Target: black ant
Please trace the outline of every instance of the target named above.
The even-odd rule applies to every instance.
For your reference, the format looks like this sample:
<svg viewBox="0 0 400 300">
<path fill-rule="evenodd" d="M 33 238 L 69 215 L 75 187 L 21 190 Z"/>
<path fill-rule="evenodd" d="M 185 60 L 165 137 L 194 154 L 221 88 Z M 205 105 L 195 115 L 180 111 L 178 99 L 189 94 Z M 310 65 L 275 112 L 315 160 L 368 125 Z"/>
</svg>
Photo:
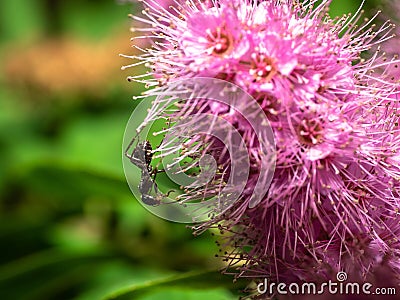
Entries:
<svg viewBox="0 0 400 300">
<path fill-rule="evenodd" d="M 153 206 L 160 205 L 161 201 L 164 197 L 169 195 L 170 191 L 165 195 L 158 192 L 158 188 L 155 182 L 155 176 L 160 171 L 152 168 L 151 163 L 153 155 L 152 151 L 152 147 L 149 141 L 148 140 L 138 143 L 130 156 L 127 152 L 126 155 L 134 165 L 141 169 L 141 180 L 138 188 L 141 194 L 141 199 L 144 204 Z M 153 187 L 156 194 L 156 196 L 149 195 Z"/>
<path fill-rule="evenodd" d="M 153 150 L 151 145 L 149 141 L 148 140 L 139 143 L 133 151 L 131 155 L 126 154 L 129 158 L 131 162 L 143 171 L 148 171 L 149 174 L 153 171 L 151 166 L 150 165 L 152 158 L 153 155 L 152 150 Z"/>
</svg>

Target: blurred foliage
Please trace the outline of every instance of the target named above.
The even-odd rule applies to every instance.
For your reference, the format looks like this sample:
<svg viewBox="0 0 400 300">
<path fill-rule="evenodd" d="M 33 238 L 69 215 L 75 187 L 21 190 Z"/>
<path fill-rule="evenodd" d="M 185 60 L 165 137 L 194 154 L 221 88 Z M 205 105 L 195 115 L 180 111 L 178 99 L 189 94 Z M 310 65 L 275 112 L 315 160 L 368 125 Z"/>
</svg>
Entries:
<svg viewBox="0 0 400 300">
<path fill-rule="evenodd" d="M 221 262 L 213 256 L 218 250 L 209 232 L 195 238 L 185 225 L 167 222 L 150 214 L 134 199 L 124 179 L 121 160 L 121 147 L 125 124 L 136 104 L 131 97 L 140 93 L 144 87 L 124 80 L 131 70 L 121 71 L 119 67 L 130 62 L 118 57 L 118 53 L 131 54 L 128 14 L 141 8 L 131 4 L 123 4 L 108 0 L 63 1 L 59 0 L 14 0 L 0 2 L 0 158 L 0 299 L 123 299 L 237 299 L 237 290 L 240 284 L 232 284 L 232 278 L 208 270 L 221 268 Z M 332 13 L 336 14 L 356 10 L 358 1 L 335 0 Z M 369 1 L 368 5 L 373 8 L 377 4 Z"/>
</svg>

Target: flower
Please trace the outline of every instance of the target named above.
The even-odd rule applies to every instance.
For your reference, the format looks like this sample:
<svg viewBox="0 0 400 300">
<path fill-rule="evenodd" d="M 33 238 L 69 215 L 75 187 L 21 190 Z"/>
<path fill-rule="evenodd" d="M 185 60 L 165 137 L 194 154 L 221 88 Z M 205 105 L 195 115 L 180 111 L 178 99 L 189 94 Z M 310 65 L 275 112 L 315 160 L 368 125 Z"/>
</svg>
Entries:
<svg viewBox="0 0 400 300">
<path fill-rule="evenodd" d="M 183 52 L 186 59 L 190 61 L 190 71 L 202 76 L 215 76 L 220 72 L 224 71 L 229 68 L 230 63 L 234 63 L 239 58 L 249 49 L 249 42 L 243 38 L 237 14 L 231 9 L 225 6 L 224 10 L 214 7 L 204 12 L 198 12 L 193 14 L 182 29 L 182 37 L 179 41 L 179 45 Z"/>
<path fill-rule="evenodd" d="M 225 255 L 230 267 L 241 260 L 246 263 L 237 266 L 240 275 L 261 278 L 273 275 L 280 281 L 303 280 L 314 274 L 310 271 L 317 269 L 321 276 L 326 278 L 345 268 L 355 278 L 364 278 L 384 261 L 386 266 L 397 273 L 399 262 L 397 244 L 391 241 L 400 238 L 397 226 L 389 226 L 396 220 L 400 204 L 399 193 L 400 183 L 398 111 L 398 100 L 393 96 L 398 87 L 398 82 L 385 72 L 374 72 L 397 64 L 396 58 L 388 60 L 379 50 L 366 59 L 364 53 L 387 39 L 393 26 L 385 24 L 375 32 L 369 26 L 373 20 L 367 20 L 359 27 L 355 26 L 360 16 L 332 19 L 326 14 L 330 1 L 306 1 L 302 3 L 290 0 L 250 1 L 188 1 L 180 4 L 173 10 L 155 9 L 155 1 L 147 0 L 143 17 L 133 17 L 149 27 L 144 32 L 150 32 L 155 41 L 151 48 L 143 49 L 143 56 L 134 57 L 152 69 L 150 79 L 142 79 L 142 75 L 130 78 L 156 88 L 149 90 L 148 94 L 158 95 L 164 85 L 183 78 L 212 77 L 226 80 L 238 86 L 252 96 L 269 119 L 276 143 L 276 169 L 270 186 L 265 188 L 265 196 L 254 205 L 253 198 L 259 180 L 266 184 L 269 180 L 261 172 L 271 159 L 261 148 L 267 137 L 261 118 L 255 128 L 238 111 L 207 98 L 207 94 L 201 99 L 193 99 L 178 106 L 178 110 L 163 116 L 172 122 L 192 117 L 194 126 L 203 127 L 204 123 L 198 115 L 207 112 L 226 121 L 237 131 L 245 142 L 250 167 L 248 180 L 238 200 L 222 214 L 196 227 L 197 232 L 216 225 L 223 232 L 230 232 L 226 244 L 237 249 Z M 186 141 L 180 156 L 190 158 L 207 154 L 216 158 L 219 168 L 216 181 L 203 188 L 187 189 L 181 197 L 187 200 L 205 198 L 221 193 L 221 184 L 231 172 L 230 165 L 232 161 L 214 137 L 193 136 Z M 174 134 L 182 137 L 186 131 L 178 129 Z M 210 121 L 208 133 L 216 129 Z M 179 144 L 175 149 L 178 153 L 183 148 Z M 251 103 L 241 103 L 245 107 Z"/>
</svg>

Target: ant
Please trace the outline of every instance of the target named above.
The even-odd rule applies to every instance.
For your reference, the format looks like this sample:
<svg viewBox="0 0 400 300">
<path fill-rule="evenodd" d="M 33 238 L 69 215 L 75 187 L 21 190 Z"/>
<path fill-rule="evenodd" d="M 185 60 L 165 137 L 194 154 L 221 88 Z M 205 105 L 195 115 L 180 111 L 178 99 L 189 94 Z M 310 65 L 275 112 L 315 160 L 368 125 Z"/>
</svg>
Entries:
<svg viewBox="0 0 400 300">
<path fill-rule="evenodd" d="M 147 205 L 156 206 L 161 204 L 163 197 L 167 196 L 173 191 L 169 191 L 166 195 L 164 195 L 158 192 L 157 186 L 155 182 L 155 177 L 158 171 L 157 169 L 153 169 L 150 164 L 153 156 L 151 143 L 147 139 L 146 141 L 138 143 L 130 156 L 126 151 L 126 155 L 134 165 L 141 169 L 141 180 L 138 188 L 141 194 L 141 201 Z M 156 194 L 156 196 L 149 195 L 153 187 Z M 129 145 L 128 149 L 131 147 Z"/>
<path fill-rule="evenodd" d="M 149 141 L 148 140 L 139 143 L 133 151 L 131 155 L 126 154 L 130 159 L 131 162 L 135 165 L 142 170 L 142 172 L 147 170 L 147 172 L 152 173 L 152 168 L 150 164 L 152 160 L 153 153 L 152 152 L 152 147 Z"/>
</svg>

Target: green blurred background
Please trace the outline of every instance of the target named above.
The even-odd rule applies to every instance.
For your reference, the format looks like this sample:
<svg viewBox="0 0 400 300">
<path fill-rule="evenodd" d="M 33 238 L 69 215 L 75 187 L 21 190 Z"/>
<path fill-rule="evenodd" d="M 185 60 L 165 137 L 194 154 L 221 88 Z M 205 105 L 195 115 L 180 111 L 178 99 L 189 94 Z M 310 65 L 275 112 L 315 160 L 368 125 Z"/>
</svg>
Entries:
<svg viewBox="0 0 400 300">
<path fill-rule="evenodd" d="M 132 62 L 117 55 L 135 53 L 130 41 L 128 13 L 141 9 L 138 5 L 110 0 L 5 0 L 0 2 L 0 239 L 0 299 L 101 299 L 108 296 L 131 299 L 237 299 L 238 284 L 231 284 L 232 278 L 219 276 L 217 272 L 207 272 L 223 266 L 222 262 L 214 255 L 219 251 L 210 232 L 195 238 L 185 225 L 167 222 L 152 215 L 140 205 L 131 193 L 124 178 L 121 160 L 121 148 L 124 129 L 135 104 L 131 97 L 143 91 L 143 86 L 126 82 L 126 77 L 142 70 L 121 71 L 120 67 Z M 360 1 L 335 0 L 333 6 L 332 14 L 355 11 Z M 374 2 L 367 1 L 367 12 L 378 5 Z"/>
</svg>

